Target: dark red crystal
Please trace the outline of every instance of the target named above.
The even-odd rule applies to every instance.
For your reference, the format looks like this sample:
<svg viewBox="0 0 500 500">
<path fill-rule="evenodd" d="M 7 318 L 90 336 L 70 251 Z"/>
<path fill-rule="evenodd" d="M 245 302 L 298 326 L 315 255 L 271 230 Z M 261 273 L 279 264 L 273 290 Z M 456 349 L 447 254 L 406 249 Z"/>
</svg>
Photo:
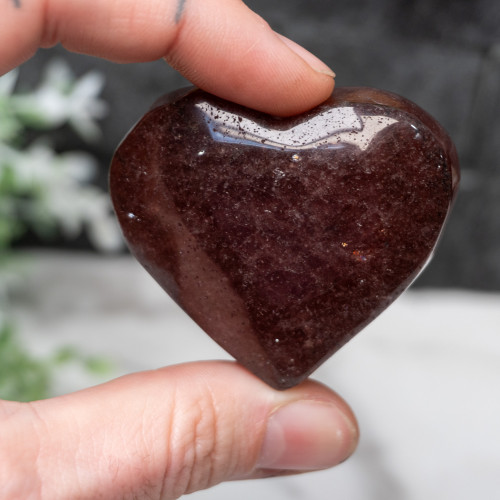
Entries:
<svg viewBox="0 0 500 500">
<path fill-rule="evenodd" d="M 449 136 L 431 116 L 409 101 L 391 93 L 367 88 L 338 88 L 328 101 L 306 114 L 286 119 L 271 117 L 222 100 L 197 89 L 184 89 L 162 99 L 149 111 L 120 145 L 111 164 L 110 186 L 115 209 L 131 251 L 156 280 L 208 334 L 251 371 L 276 388 L 287 388 L 300 382 L 373 319 L 410 285 L 431 256 L 454 196 L 459 178 L 457 154 Z"/>
</svg>

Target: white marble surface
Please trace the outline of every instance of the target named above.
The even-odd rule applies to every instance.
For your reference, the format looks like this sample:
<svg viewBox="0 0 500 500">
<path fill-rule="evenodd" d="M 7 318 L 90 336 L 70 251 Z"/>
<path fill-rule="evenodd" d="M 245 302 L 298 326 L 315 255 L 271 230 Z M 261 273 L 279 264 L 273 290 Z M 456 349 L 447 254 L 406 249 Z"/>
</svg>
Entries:
<svg viewBox="0 0 500 500">
<path fill-rule="evenodd" d="M 362 434 L 360 446 L 352 458 L 335 469 L 300 476 L 224 484 L 189 496 L 195 500 L 251 500 L 258 498 L 277 500 L 444 500 L 497 499 L 500 494 L 500 295 L 455 291 L 410 291 L 316 372 L 315 377 L 334 388 L 349 401 L 358 417 Z M 75 345 L 85 353 L 105 355 L 115 361 L 117 369 L 114 375 L 197 359 L 225 358 L 229 357 L 190 321 L 131 258 L 51 253 L 33 255 L 31 269 L 13 310 L 25 339 L 36 353 L 45 354 L 62 345 Z M 97 382 L 72 367 L 58 380 L 58 392 L 68 392 Z"/>
</svg>

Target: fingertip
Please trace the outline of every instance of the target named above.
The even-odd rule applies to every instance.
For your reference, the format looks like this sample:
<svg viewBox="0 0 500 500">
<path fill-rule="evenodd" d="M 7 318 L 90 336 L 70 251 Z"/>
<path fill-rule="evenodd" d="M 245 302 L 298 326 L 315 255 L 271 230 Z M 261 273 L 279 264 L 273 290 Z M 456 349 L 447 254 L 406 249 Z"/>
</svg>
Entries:
<svg viewBox="0 0 500 500">
<path fill-rule="evenodd" d="M 302 58 L 313 70 L 331 78 L 335 78 L 337 76 L 334 72 L 329 66 L 316 56 L 310 52 L 300 45 L 286 37 L 276 32 L 277 37 L 295 54 Z"/>
<path fill-rule="evenodd" d="M 333 71 L 319 59 L 294 42 L 274 32 L 266 22 L 241 2 L 232 0 L 217 0 L 217 9 L 212 0 L 207 0 L 184 11 L 182 27 L 165 57 L 168 62 L 195 85 L 217 96 L 266 113 L 279 116 L 289 116 L 298 114 L 318 105 L 330 96 L 334 86 Z"/>
<path fill-rule="evenodd" d="M 349 417 L 335 404 L 312 400 L 298 400 L 278 408 L 276 412 L 269 419 L 258 462 L 258 467 L 264 469 L 290 470 L 304 471 L 325 469 L 341 463 L 351 455 L 357 445 L 357 428 Z"/>
<path fill-rule="evenodd" d="M 232 445 L 246 450 L 235 478 L 256 478 L 271 475 L 279 475 L 317 470 L 333 467 L 347 459 L 356 449 L 359 438 L 359 428 L 355 417 L 350 407 L 337 393 L 317 381 L 307 380 L 297 386 L 283 391 L 272 388 L 237 363 L 231 362 L 206 362 L 178 366 L 178 375 L 190 386 L 189 380 L 204 381 L 203 387 L 210 387 L 210 393 L 214 399 L 220 412 L 218 419 L 225 429 L 232 428 L 230 433 L 236 440 Z"/>
<path fill-rule="evenodd" d="M 302 471 L 317 470 L 332 467 L 346 460 L 356 449 L 359 439 L 359 428 L 357 420 L 351 408 L 341 396 L 330 388 L 319 382 L 310 379 L 282 393 L 290 400 L 283 405 L 277 407 L 277 411 L 273 413 L 270 417 L 261 457 L 266 459 L 268 468 L 292 471 Z M 282 441 L 281 453 L 276 456 L 276 451 L 271 455 L 275 462 L 273 466 L 269 467 L 269 457 L 265 457 L 265 453 L 274 446 L 268 444 L 277 439 Z"/>
<path fill-rule="evenodd" d="M 304 472 L 329 468 L 341 463 L 353 454 L 359 442 L 359 428 L 356 417 L 350 407 L 340 395 L 322 383 L 309 379 L 294 387 L 283 391 L 270 387 L 237 363 L 219 364 L 209 362 L 206 366 L 217 380 L 221 379 L 221 370 L 231 372 L 231 377 L 222 377 L 232 382 L 224 387 L 225 393 L 246 394 L 247 407 L 246 412 L 251 412 L 260 407 L 259 412 L 263 411 L 262 403 L 266 406 L 265 416 L 261 413 L 264 428 L 253 472 L 243 477 L 254 478 Z"/>
<path fill-rule="evenodd" d="M 283 116 L 291 116 L 308 110 L 320 104 L 330 96 L 334 89 L 336 73 L 329 66 L 316 56 L 294 41 L 280 34 L 276 33 L 277 38 L 286 46 L 290 53 L 290 67 L 305 72 L 305 84 L 302 89 L 304 93 L 304 97 L 293 100 L 277 100 L 278 105 L 284 106 L 283 111 L 279 110 L 276 114 Z M 305 62 L 306 68 L 298 64 L 298 60 Z"/>
</svg>

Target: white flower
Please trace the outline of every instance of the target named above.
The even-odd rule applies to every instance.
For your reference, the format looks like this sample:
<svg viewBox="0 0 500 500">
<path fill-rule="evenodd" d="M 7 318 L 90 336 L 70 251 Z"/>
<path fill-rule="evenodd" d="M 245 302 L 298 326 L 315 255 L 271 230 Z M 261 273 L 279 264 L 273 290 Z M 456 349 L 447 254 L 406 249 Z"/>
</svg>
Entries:
<svg viewBox="0 0 500 500">
<path fill-rule="evenodd" d="M 86 140 L 95 139 L 100 133 L 96 120 L 103 117 L 107 109 L 105 102 L 98 98 L 104 84 L 104 78 L 98 72 L 89 72 L 77 80 L 64 60 L 53 60 L 48 66 L 38 87 L 30 93 L 20 94 L 13 93 L 18 73 L 14 71 L 0 78 L 0 179 L 8 179 L 8 191 L 0 199 L 0 216 L 6 221 L 18 218 L 40 232 L 58 225 L 67 237 L 73 238 L 85 230 L 95 247 L 102 250 L 117 250 L 123 246 L 120 230 L 113 215 L 108 195 L 90 182 L 97 168 L 96 160 L 89 154 L 82 152 L 71 152 L 57 154 L 46 140 L 38 139 L 24 149 L 15 149 L 12 140 L 28 125 L 49 129 L 68 123 Z"/>
<path fill-rule="evenodd" d="M 78 80 L 75 85 L 68 103 L 70 107 L 69 120 L 70 124 L 80 136 L 89 141 L 94 140 L 100 136 L 100 129 L 95 121 L 104 117 L 108 110 L 107 104 L 102 100 L 98 99 L 97 96 L 101 91 L 104 85 L 104 78 L 99 72 L 89 72 Z"/>
<path fill-rule="evenodd" d="M 108 108 L 106 103 L 98 97 L 104 85 L 104 76 L 96 71 L 91 71 L 76 80 L 67 63 L 61 59 L 57 59 L 50 62 L 38 87 L 32 93 L 12 96 L 14 108 L 27 124 L 47 128 L 56 128 L 68 122 L 82 138 L 91 142 L 100 136 L 100 129 L 95 121 L 106 116 Z"/>
<path fill-rule="evenodd" d="M 73 238 L 79 235 L 82 231 L 87 230 L 89 237 L 96 248 L 105 251 L 114 251 L 124 247 L 119 228 L 112 214 L 111 204 L 108 195 L 97 187 L 88 184 L 96 169 L 96 160 L 89 154 L 82 152 L 70 152 L 57 155 L 47 143 L 40 140 L 35 142 L 23 151 L 16 150 L 0 143 L 0 157 L 15 169 L 15 187 L 18 192 L 30 193 L 34 196 L 28 199 L 21 208 L 23 216 L 30 221 L 35 230 L 56 222 L 67 238 Z"/>
</svg>

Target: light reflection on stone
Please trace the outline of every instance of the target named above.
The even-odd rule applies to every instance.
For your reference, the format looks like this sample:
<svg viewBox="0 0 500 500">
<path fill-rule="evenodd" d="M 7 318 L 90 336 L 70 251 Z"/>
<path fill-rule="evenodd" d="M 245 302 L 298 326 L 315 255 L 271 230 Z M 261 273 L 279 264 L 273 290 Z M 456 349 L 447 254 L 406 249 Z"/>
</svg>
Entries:
<svg viewBox="0 0 500 500">
<path fill-rule="evenodd" d="M 207 102 L 201 102 L 194 105 L 203 113 L 203 118 L 212 137 L 215 141 L 278 149 L 305 150 L 315 148 L 337 148 L 352 145 L 363 151 L 368 148 L 379 132 L 398 121 L 391 117 L 366 115 L 358 114 L 352 106 L 348 106 L 330 109 L 313 116 L 298 124 L 284 129 L 262 126 L 258 122 L 229 111 L 220 109 Z M 299 157 L 295 160 L 292 156 L 292 161 L 298 161 Z"/>
</svg>

